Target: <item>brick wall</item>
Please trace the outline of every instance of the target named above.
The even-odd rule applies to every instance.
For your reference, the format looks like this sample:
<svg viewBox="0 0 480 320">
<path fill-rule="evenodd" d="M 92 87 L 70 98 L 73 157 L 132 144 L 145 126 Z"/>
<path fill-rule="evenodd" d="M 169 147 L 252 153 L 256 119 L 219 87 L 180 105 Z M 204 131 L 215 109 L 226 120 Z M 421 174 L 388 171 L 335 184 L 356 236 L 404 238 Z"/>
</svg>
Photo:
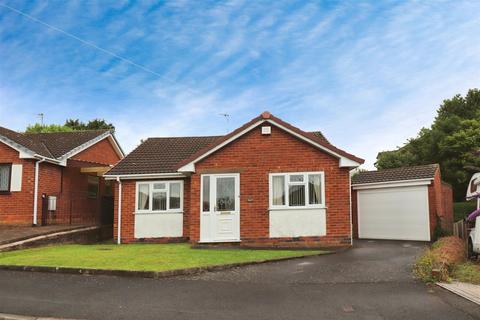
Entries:
<svg viewBox="0 0 480 320">
<path fill-rule="evenodd" d="M 57 196 L 56 223 L 71 223 L 88 224 L 96 221 L 99 208 L 99 199 L 104 189 L 104 181 L 100 178 L 100 193 L 98 199 L 91 199 L 87 197 L 88 175 L 80 173 L 79 165 L 73 166 L 68 160 L 67 167 L 63 167 L 45 162 L 40 164 L 38 199 L 38 223 L 41 224 L 42 212 L 42 194 Z M 31 225 L 33 221 L 33 205 L 35 160 L 19 159 L 19 153 L 15 150 L 0 142 L 0 163 L 23 164 L 22 181 L 22 191 L 5 194 L 0 194 L 0 224 Z M 72 158 L 76 160 L 107 165 L 113 165 L 120 159 L 108 139 L 104 139 Z M 69 218 L 73 211 L 73 221 Z"/>
<path fill-rule="evenodd" d="M 448 232 L 452 232 L 453 230 L 454 217 L 453 202 L 453 193 L 452 186 L 446 183 L 442 182 L 442 191 L 443 203 L 444 213 L 442 221 L 442 228 Z"/>
<path fill-rule="evenodd" d="M 85 150 L 84 150 L 73 157 L 71 159 L 75 160 L 91 162 L 101 164 L 109 165 L 113 165 L 117 163 L 121 159 L 118 155 L 107 137 L 94 145 Z"/>
<path fill-rule="evenodd" d="M 349 245 L 351 236 L 350 221 L 349 168 L 339 168 L 339 160 L 331 156 L 279 129 L 272 125 L 271 135 L 262 135 L 260 127 L 254 129 L 240 138 L 196 164 L 196 173 L 191 176 L 191 185 L 190 200 L 192 204 L 190 214 L 190 239 L 197 242 L 200 237 L 200 210 L 198 205 L 200 197 L 200 173 L 205 172 L 240 172 L 240 234 L 242 242 L 273 242 L 269 237 L 269 173 L 282 172 L 325 171 L 325 186 L 327 213 L 327 235 L 309 240 L 318 242 L 324 245 Z M 250 197 L 253 201 L 246 201 Z"/>
<path fill-rule="evenodd" d="M 20 192 L 0 193 L 0 224 L 12 224 L 31 225 L 33 221 L 32 215 L 33 211 L 34 175 L 34 162 L 31 160 L 19 159 L 19 152 L 0 142 L 0 163 L 23 164 L 22 183 L 22 188 Z"/>
</svg>

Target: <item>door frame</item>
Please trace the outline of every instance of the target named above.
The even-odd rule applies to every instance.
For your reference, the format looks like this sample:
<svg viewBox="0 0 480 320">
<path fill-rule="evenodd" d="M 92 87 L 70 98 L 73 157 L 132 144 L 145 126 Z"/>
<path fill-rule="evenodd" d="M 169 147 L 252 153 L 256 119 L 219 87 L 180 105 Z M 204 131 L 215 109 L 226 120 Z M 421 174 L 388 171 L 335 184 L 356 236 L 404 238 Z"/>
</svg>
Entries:
<svg viewBox="0 0 480 320">
<path fill-rule="evenodd" d="M 199 232 L 200 230 L 199 241 L 201 243 L 224 242 L 240 242 L 240 220 L 241 216 L 240 201 L 240 173 L 207 173 L 205 174 L 200 174 L 200 195 L 199 199 L 200 219 L 199 221 L 200 225 Z M 204 218 L 203 205 L 203 176 L 210 176 L 210 200 L 215 197 L 216 197 L 216 177 L 235 177 L 235 190 L 237 195 L 235 205 L 236 203 L 236 237 L 230 240 L 220 239 L 215 239 L 215 235 L 211 224 L 209 227 L 210 233 L 209 237 L 205 237 L 205 236 L 202 232 L 202 222 L 205 223 L 208 221 Z M 210 201 L 210 214 L 215 213 L 215 202 Z M 212 192 L 213 183 L 215 183 L 215 192 Z M 211 219 L 208 223 L 212 224 Z"/>
</svg>

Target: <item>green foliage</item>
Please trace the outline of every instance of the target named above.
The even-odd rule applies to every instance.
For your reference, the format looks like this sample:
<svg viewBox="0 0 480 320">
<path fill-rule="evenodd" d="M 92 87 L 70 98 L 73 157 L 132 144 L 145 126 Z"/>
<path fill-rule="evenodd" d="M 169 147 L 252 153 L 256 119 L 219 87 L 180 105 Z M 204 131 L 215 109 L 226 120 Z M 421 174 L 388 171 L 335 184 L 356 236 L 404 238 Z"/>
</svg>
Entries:
<svg viewBox="0 0 480 320">
<path fill-rule="evenodd" d="M 78 119 L 67 119 L 64 125 L 55 125 L 57 124 L 43 125 L 39 124 L 29 125 L 26 129 L 25 133 L 41 133 L 62 132 L 66 132 L 86 130 L 95 130 L 106 129 L 114 131 L 116 129 L 112 123 L 108 123 L 102 119 L 95 119 L 91 120 L 86 123 L 83 122 Z"/>
<path fill-rule="evenodd" d="M 442 178 L 452 185 L 456 201 L 463 199 L 472 172 L 466 169 L 472 167 L 480 167 L 480 158 L 478 154 L 480 147 L 480 89 L 471 89 L 465 97 L 457 95 L 450 99 L 444 101 L 438 110 L 435 120 L 430 128 L 422 128 L 416 137 L 408 140 L 404 146 L 392 151 L 383 151 L 378 154 L 375 166 L 379 169 L 434 163 L 439 163 L 442 171 Z"/>
<path fill-rule="evenodd" d="M 66 125 L 74 130 L 97 130 L 102 129 L 115 130 L 115 126 L 111 123 L 107 123 L 104 119 L 95 119 L 91 120 L 86 123 L 83 122 L 78 119 L 67 119 L 65 123 L 65 127 Z"/>
<path fill-rule="evenodd" d="M 29 125 L 26 129 L 25 133 L 40 133 L 61 132 L 68 132 L 73 131 L 73 129 L 67 126 L 63 125 L 54 125 L 56 124 L 46 125 L 37 124 L 33 125 Z"/>
<path fill-rule="evenodd" d="M 457 202 L 453 203 L 454 213 L 454 221 L 456 222 L 465 218 L 465 217 L 476 209 L 476 201 L 467 201 L 463 202 Z"/>
<path fill-rule="evenodd" d="M 471 262 L 465 262 L 467 263 L 460 264 L 455 266 L 452 273 L 452 277 L 458 281 L 470 283 L 479 285 L 480 283 L 480 266 Z"/>
</svg>

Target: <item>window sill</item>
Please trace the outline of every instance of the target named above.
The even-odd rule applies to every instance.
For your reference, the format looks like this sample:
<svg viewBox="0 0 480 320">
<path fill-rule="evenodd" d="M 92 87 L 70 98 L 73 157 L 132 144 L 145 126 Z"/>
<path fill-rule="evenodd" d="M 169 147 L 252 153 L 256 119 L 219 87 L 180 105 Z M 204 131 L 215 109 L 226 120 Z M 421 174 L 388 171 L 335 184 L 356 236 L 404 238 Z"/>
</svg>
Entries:
<svg viewBox="0 0 480 320">
<path fill-rule="evenodd" d="M 185 212 L 181 211 L 151 211 L 149 212 L 135 212 L 132 214 L 137 215 L 156 215 L 173 214 L 182 214 Z"/>
<path fill-rule="evenodd" d="M 315 207 L 271 207 L 267 210 L 272 211 L 277 211 L 294 210 L 312 210 L 325 209 L 325 210 L 329 207 L 323 206 L 317 206 Z"/>
<path fill-rule="evenodd" d="M 0 191 L 0 196 L 3 195 L 11 195 L 11 192 L 9 191 Z"/>
</svg>

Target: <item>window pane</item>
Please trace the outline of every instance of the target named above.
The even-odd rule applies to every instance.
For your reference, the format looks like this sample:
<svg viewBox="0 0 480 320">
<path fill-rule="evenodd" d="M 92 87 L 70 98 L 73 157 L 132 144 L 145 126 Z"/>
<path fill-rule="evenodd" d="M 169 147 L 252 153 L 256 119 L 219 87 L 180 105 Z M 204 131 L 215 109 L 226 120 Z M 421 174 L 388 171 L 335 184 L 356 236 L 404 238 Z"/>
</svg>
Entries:
<svg viewBox="0 0 480 320">
<path fill-rule="evenodd" d="M 309 189 L 309 204 L 318 204 L 322 203 L 321 194 L 321 175 L 317 174 L 313 175 L 309 175 L 309 185 L 308 183 Z"/>
<path fill-rule="evenodd" d="M 166 189 L 166 184 L 164 183 L 154 183 L 153 185 L 153 189 L 157 189 L 164 190 Z"/>
<path fill-rule="evenodd" d="M 165 211 L 167 208 L 167 196 L 166 192 L 162 191 L 164 192 L 153 192 L 152 195 L 152 211 Z"/>
<path fill-rule="evenodd" d="M 206 212 L 210 211 L 210 177 L 208 176 L 203 176 L 203 203 L 202 207 L 204 212 Z"/>
<path fill-rule="evenodd" d="M 170 183 L 169 189 L 170 187 L 169 202 L 169 208 L 172 209 L 179 209 L 180 207 L 180 203 L 181 199 L 180 198 L 181 184 L 179 183 Z"/>
<path fill-rule="evenodd" d="M 290 182 L 303 182 L 304 180 L 304 176 L 302 175 L 290 175 Z"/>
<path fill-rule="evenodd" d="M 272 179 L 272 204 L 275 205 L 285 205 L 285 177 L 283 176 L 273 176 Z"/>
<path fill-rule="evenodd" d="M 216 201 L 217 211 L 231 211 L 235 210 L 235 178 L 231 177 L 226 178 L 216 178 Z"/>
<path fill-rule="evenodd" d="M 292 206 L 304 206 L 305 204 L 305 185 L 290 185 L 289 188 L 289 205 Z"/>
<path fill-rule="evenodd" d="M 149 210 L 149 185 L 147 184 L 140 184 L 138 188 L 138 204 L 137 206 L 138 210 Z"/>
<path fill-rule="evenodd" d="M 96 198 L 98 197 L 99 189 L 99 177 L 92 176 L 88 176 L 88 197 L 91 198 Z"/>
<path fill-rule="evenodd" d="M 0 191 L 8 191 L 10 190 L 9 186 L 10 182 L 10 170 L 11 166 L 9 165 L 0 165 Z"/>
</svg>

